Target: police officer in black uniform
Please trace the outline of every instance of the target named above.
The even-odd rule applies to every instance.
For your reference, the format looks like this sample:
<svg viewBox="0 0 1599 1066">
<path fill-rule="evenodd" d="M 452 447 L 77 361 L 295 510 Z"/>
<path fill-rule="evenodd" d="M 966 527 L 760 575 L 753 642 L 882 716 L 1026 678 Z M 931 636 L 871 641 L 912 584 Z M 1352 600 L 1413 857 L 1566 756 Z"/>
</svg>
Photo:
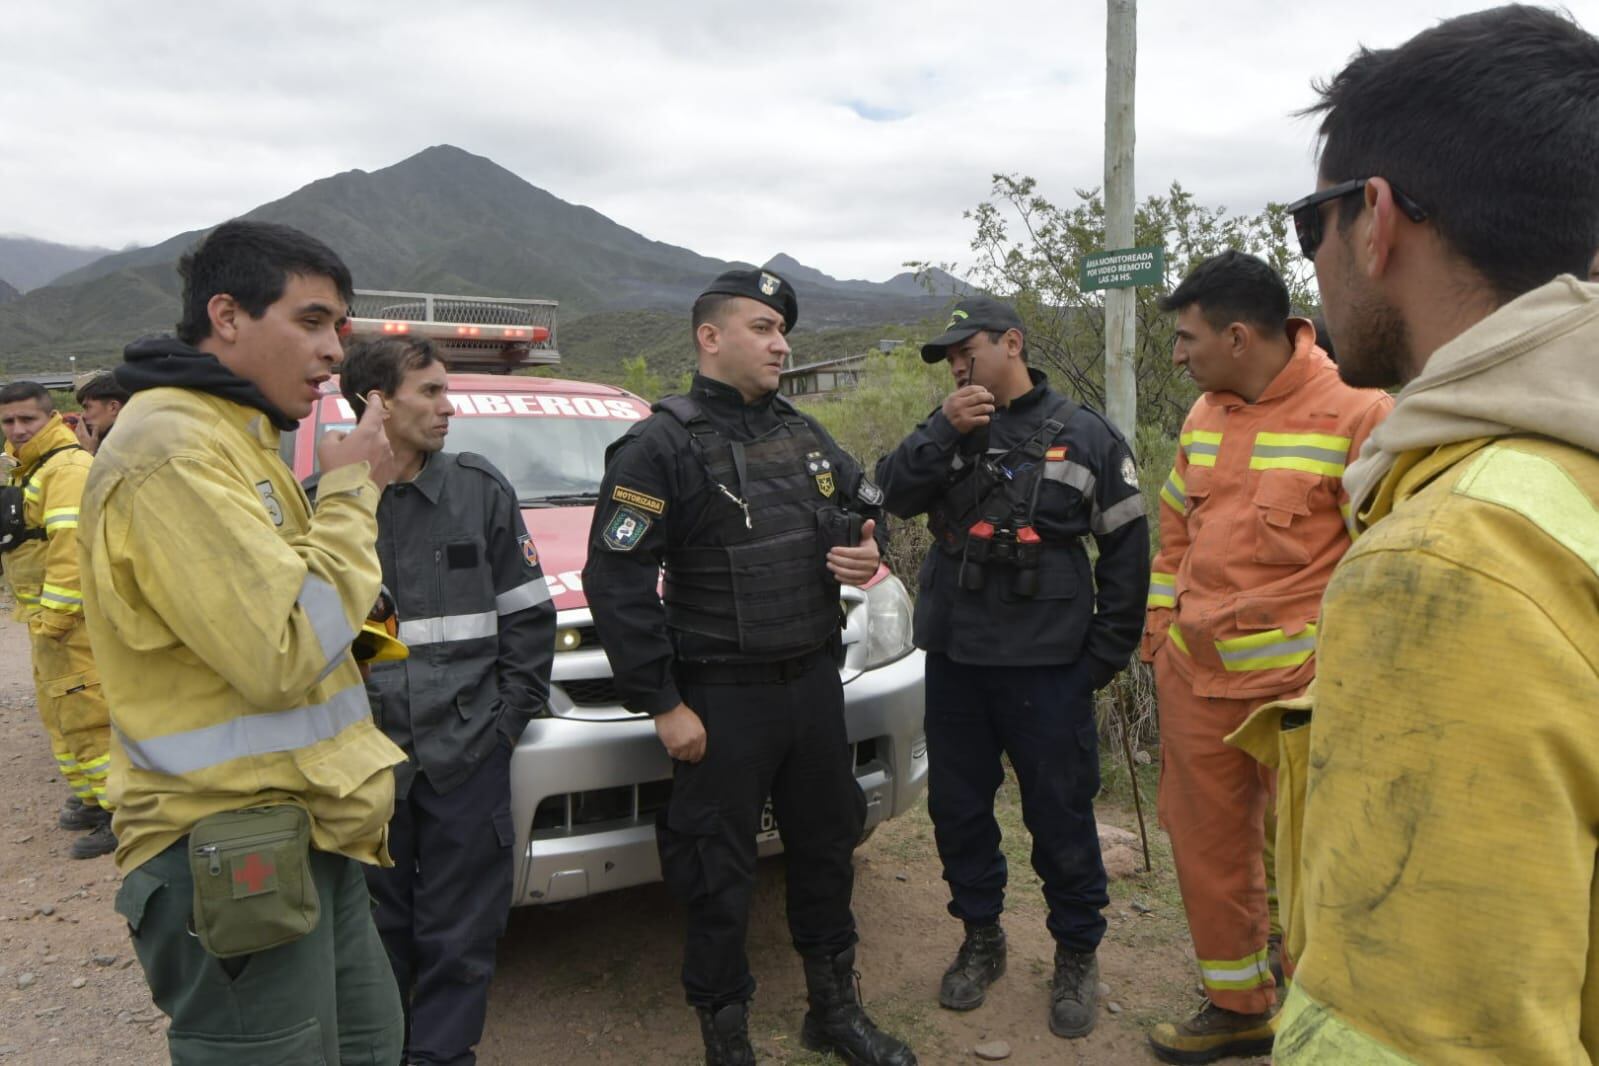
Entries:
<svg viewBox="0 0 1599 1066">
<path fill-rule="evenodd" d="M 1051 389 L 1044 374 L 1027 366 L 1023 324 L 1012 307 L 989 297 L 959 302 L 944 332 L 921 349 L 927 363 L 948 360 L 958 388 L 875 469 L 889 513 L 902 517 L 925 513 L 936 542 L 923 563 L 914 620 L 914 642 L 926 651 L 926 732 L 929 760 L 929 809 L 951 897 L 950 914 L 965 921 L 966 937 L 940 986 L 940 1004 L 954 1010 L 973 1010 L 1005 967 L 1005 935 L 999 926 L 1007 872 L 992 807 L 1007 755 L 1015 772 L 1057 948 L 1049 1019 L 1052 1032 L 1065 1037 L 1085 1036 L 1094 1026 L 1098 972 L 1095 952 L 1106 927 L 1100 911 L 1109 901 L 1092 805 L 1099 783 L 1094 693 L 1126 665 L 1139 640 L 1149 572 L 1149 537 L 1134 459 L 1123 437 L 1106 419 Z M 1100 553 L 1092 571 L 1082 538 L 1092 535 Z"/>
<path fill-rule="evenodd" d="M 451 412 L 445 365 L 423 338 L 395 337 L 358 342 L 341 366 L 341 389 L 359 417 L 372 391 L 386 403 L 384 428 L 400 472 L 379 499 L 377 548 L 385 584 L 399 613 L 399 637 L 411 648 L 408 660 L 374 665 L 369 684 L 377 724 L 409 757 L 395 769 L 396 804 L 388 842 L 394 866 L 367 869 L 368 886 L 376 904 L 375 919 L 396 976 L 407 1022 L 405 1062 L 417 1066 L 471 1066 L 483 1030 L 497 939 L 504 930 L 513 891 L 515 833 L 510 808 L 510 766 L 515 747 L 529 721 L 548 701 L 556 614 L 512 485 L 486 458 L 471 452 L 443 452 Z"/>
<path fill-rule="evenodd" d="M 787 912 L 793 942 L 803 961 L 810 1007 L 801 1030 L 805 1047 L 836 1052 L 851 1063 L 896 1066 L 916 1063 L 910 1049 L 872 1024 L 860 1005 L 855 984 L 852 853 L 864 827 L 864 797 L 854 779 L 839 675 L 841 582 L 861 586 L 878 571 L 881 494 L 820 426 L 776 394 L 798 303 L 790 283 L 768 270 L 733 270 L 716 278 L 693 305 L 693 326 L 700 362 L 689 395 L 667 397 L 609 450 L 582 581 L 625 706 L 650 715 L 674 763 L 673 796 L 657 822 L 663 877 L 689 911 L 683 978 L 689 1003 L 698 1011 L 708 1064 L 753 1064 L 746 1012 L 756 986 L 745 953 L 745 933 L 754 884 L 760 813 L 769 796 L 787 855 Z"/>
</svg>

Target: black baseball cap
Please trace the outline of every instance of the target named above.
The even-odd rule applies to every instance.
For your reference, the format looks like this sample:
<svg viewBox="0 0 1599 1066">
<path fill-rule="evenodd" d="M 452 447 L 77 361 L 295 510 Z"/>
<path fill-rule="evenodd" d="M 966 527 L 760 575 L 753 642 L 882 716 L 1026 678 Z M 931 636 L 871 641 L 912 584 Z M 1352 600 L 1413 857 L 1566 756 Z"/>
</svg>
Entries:
<svg viewBox="0 0 1599 1066">
<path fill-rule="evenodd" d="M 930 364 L 941 362 L 946 358 L 948 347 L 962 342 L 979 332 L 1003 332 L 1013 329 L 1026 333 L 1023 322 L 1013 307 L 1002 301 L 986 296 L 975 296 L 961 300 L 952 312 L 944 332 L 923 345 L 921 351 L 923 360 Z"/>
<path fill-rule="evenodd" d="M 730 270 L 718 276 L 699 295 L 721 294 L 745 297 L 763 303 L 782 314 L 786 331 L 792 330 L 797 320 L 797 297 L 791 284 L 770 270 L 752 268 Z"/>
</svg>

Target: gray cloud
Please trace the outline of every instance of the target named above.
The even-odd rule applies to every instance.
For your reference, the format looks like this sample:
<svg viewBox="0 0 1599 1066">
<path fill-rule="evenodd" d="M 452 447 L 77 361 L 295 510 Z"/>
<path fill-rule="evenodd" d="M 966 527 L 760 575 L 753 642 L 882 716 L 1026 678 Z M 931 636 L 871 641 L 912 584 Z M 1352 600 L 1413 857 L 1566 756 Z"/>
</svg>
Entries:
<svg viewBox="0 0 1599 1066">
<path fill-rule="evenodd" d="M 117 0 L 11 0 L 0 77 L 0 230 L 83 244 L 147 243 L 242 212 L 336 171 L 385 167 L 433 143 L 451 143 L 491 158 L 561 198 L 590 206 L 651 237 L 725 258 L 762 259 L 781 250 L 836 275 L 885 279 L 910 258 L 967 261 L 971 227 L 960 215 L 984 196 L 994 171 L 1032 173 L 1044 195 L 1061 201 L 1102 179 L 1104 5 L 1098 0 L 1014 0 L 980 7 L 940 0 L 917 5 L 791 1 L 760 15 L 732 0 L 574 2 L 352 0 L 336 5 L 287 0 L 273 7 L 167 0 L 136 6 Z M 1359 44 L 1393 45 L 1436 19 L 1482 5 L 1468 0 L 1348 0 L 1336 10 L 1255 0 L 1145 0 L 1140 9 L 1138 184 L 1142 196 L 1180 180 L 1204 202 L 1247 212 L 1303 193 L 1313 181 L 1314 124 L 1289 115 L 1313 100 L 1309 78 L 1337 70 Z M 1598 0 L 1572 6 L 1590 28 L 1599 24 Z"/>
</svg>

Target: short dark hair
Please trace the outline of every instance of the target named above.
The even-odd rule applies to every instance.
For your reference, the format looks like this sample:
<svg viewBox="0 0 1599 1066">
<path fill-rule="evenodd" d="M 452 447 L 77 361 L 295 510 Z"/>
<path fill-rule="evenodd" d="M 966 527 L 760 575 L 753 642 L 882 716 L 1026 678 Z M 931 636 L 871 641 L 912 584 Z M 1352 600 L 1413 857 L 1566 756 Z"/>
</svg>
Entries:
<svg viewBox="0 0 1599 1066">
<path fill-rule="evenodd" d="M 75 397 L 80 405 L 90 400 L 105 402 L 118 402 L 126 405 L 132 394 L 116 381 L 115 374 L 110 371 L 104 371 L 91 377 L 76 390 Z"/>
<path fill-rule="evenodd" d="M 366 409 L 365 396 L 376 389 L 386 398 L 394 396 L 409 371 L 426 367 L 439 361 L 436 351 L 428 339 L 419 337 L 384 337 L 354 342 L 347 350 L 339 368 L 341 392 L 359 419 Z"/>
<path fill-rule="evenodd" d="M 354 303 L 353 284 L 349 270 L 337 254 L 320 241 L 296 229 L 274 223 L 234 220 L 221 224 L 179 260 L 178 271 L 183 280 L 182 317 L 175 328 L 178 340 L 194 346 L 212 334 L 207 304 L 216 294 L 231 295 L 250 317 L 259 319 L 283 294 L 289 275 L 331 278 L 346 304 Z"/>
<path fill-rule="evenodd" d="M 1445 20 L 1393 49 L 1363 50 L 1334 78 L 1314 84 L 1322 99 L 1304 113 L 1322 113 L 1320 175 L 1326 183 L 1381 176 L 1423 207 L 1443 240 L 1469 262 L 1503 303 L 1566 272 L 1582 278 L 1599 243 L 1599 42 L 1563 13 L 1524 5 L 1507 5 Z M 1358 210 L 1340 208 L 1339 225 L 1345 229 Z"/>
<path fill-rule="evenodd" d="M 15 381 L 0 387 L 0 406 L 30 400 L 36 400 L 44 412 L 49 413 L 55 411 L 54 402 L 49 391 L 40 383 L 32 381 Z"/>
<path fill-rule="evenodd" d="M 1202 262 L 1168 295 L 1159 300 L 1161 310 L 1174 313 L 1196 303 L 1208 324 L 1217 331 L 1236 321 L 1248 322 L 1267 332 L 1284 330 L 1290 310 L 1289 294 L 1283 279 L 1269 264 L 1257 257 L 1235 250 L 1229 250 Z"/>
<path fill-rule="evenodd" d="M 705 293 L 698 297 L 693 305 L 691 315 L 691 329 L 697 348 L 699 327 L 706 322 L 710 322 L 721 325 L 726 307 L 738 297 L 725 293 Z"/>
</svg>

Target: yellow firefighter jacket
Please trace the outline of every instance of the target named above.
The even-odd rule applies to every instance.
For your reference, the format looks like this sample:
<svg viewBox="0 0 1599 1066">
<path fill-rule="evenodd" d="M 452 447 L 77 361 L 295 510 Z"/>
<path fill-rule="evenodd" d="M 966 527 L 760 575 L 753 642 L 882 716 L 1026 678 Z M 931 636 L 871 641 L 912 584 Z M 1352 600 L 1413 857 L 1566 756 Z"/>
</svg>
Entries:
<svg viewBox="0 0 1599 1066">
<path fill-rule="evenodd" d="M 363 463 L 324 475 L 314 515 L 302 489 L 278 455 L 279 433 L 259 411 L 206 393 L 173 387 L 136 392 L 96 459 L 82 503 L 85 611 L 113 722 L 110 798 L 116 808 L 117 864 L 124 873 L 158 854 L 209 814 L 268 803 L 295 802 L 311 814 L 313 847 L 387 865 L 386 828 L 393 806 L 392 766 L 405 756 L 371 721 L 367 694 L 348 647 L 378 593 L 381 573 L 375 552 L 377 492 Z"/>
<path fill-rule="evenodd" d="M 1279 1064 L 1589 1063 L 1599 1049 L 1599 743 L 1599 382 L 1599 288 L 1565 277 L 1521 297 L 1434 353 L 1347 478 L 1364 531 L 1338 568 L 1324 598 L 1298 878 L 1303 898 L 1304 947 L 1273 1052 Z"/>
<path fill-rule="evenodd" d="M 82 610 L 77 537 L 80 499 L 92 460 L 58 413 L 53 415 L 43 428 L 18 450 L 7 444 L 5 449 L 19 464 L 10 477 L 11 484 L 20 484 L 31 473 L 23 498 L 26 526 L 45 530 L 45 539 L 30 539 L 3 556 L 6 579 L 16 602 L 16 618 L 29 622 L 30 630 L 47 630 L 57 635 L 77 622 Z M 61 447 L 71 449 L 57 452 L 41 465 L 39 459 Z"/>
</svg>

